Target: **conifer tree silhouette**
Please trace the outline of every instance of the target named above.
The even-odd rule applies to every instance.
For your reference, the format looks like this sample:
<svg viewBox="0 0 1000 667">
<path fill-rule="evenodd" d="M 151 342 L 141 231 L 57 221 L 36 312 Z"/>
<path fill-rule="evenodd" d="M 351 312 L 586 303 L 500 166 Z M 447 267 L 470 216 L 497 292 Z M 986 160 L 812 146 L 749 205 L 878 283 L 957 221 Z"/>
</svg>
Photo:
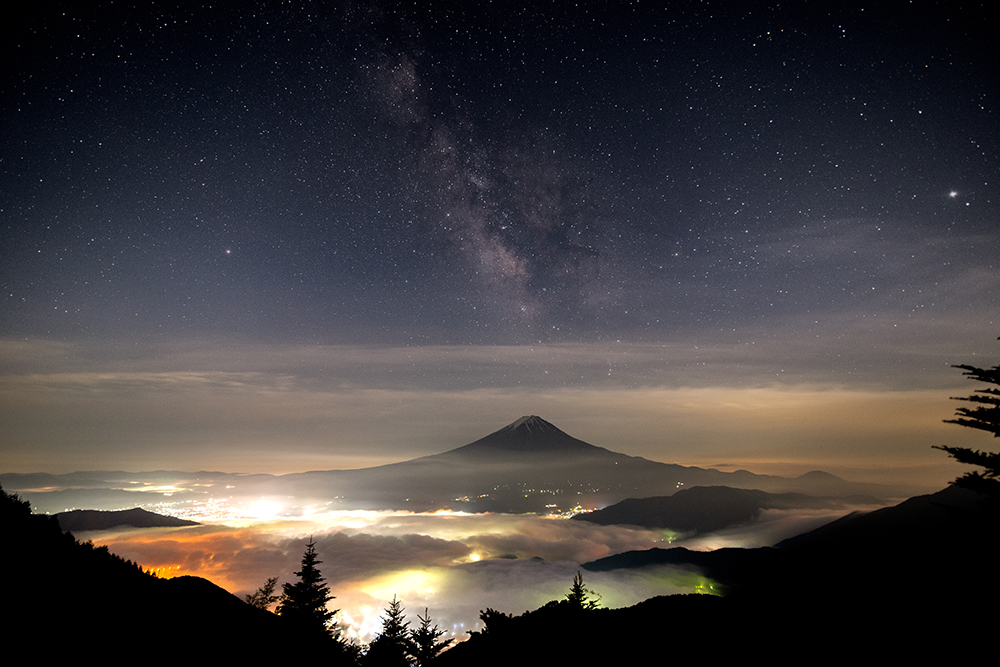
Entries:
<svg viewBox="0 0 1000 667">
<path fill-rule="evenodd" d="M 576 607 L 589 610 L 598 608 L 599 604 L 597 600 L 601 597 L 593 591 L 584 587 L 582 573 L 578 571 L 574 578 L 570 591 L 565 597 L 570 604 Z"/>
<path fill-rule="evenodd" d="M 371 644 L 363 662 L 366 667 L 408 667 L 412 664 L 409 657 L 413 652 L 413 648 L 408 627 L 401 601 L 394 597 L 385 611 L 382 630 L 376 637 Z"/>
<path fill-rule="evenodd" d="M 994 437 L 1000 437 L 1000 388 L 1000 365 L 985 369 L 967 365 L 956 365 L 971 379 L 995 386 L 976 390 L 973 395 L 966 397 L 953 397 L 953 399 L 975 403 L 977 407 L 956 409 L 956 418 L 943 421 L 992 433 Z M 976 450 L 967 447 L 936 446 L 934 447 L 946 452 L 959 462 L 981 467 L 983 470 L 971 471 L 954 480 L 953 484 L 987 495 L 995 501 L 1000 501 L 1000 453 Z"/>
<path fill-rule="evenodd" d="M 244 598 L 247 604 L 251 606 L 266 610 L 274 603 L 281 600 L 281 596 L 274 593 L 278 577 L 269 577 L 265 583 L 252 594 L 246 594 Z"/>
<path fill-rule="evenodd" d="M 317 567 L 322 562 L 318 560 L 314 542 L 310 539 L 301 562 L 301 570 L 295 573 L 299 578 L 299 582 L 283 584 L 283 594 L 277 609 L 278 614 L 287 618 L 309 632 L 334 637 L 334 631 L 330 621 L 337 612 L 329 610 L 327 605 L 334 597 Z"/>
<path fill-rule="evenodd" d="M 452 643 L 452 639 L 444 640 L 439 639 L 445 634 L 436 624 L 432 626 L 429 611 L 426 607 L 423 616 L 418 615 L 419 627 L 411 631 L 411 642 L 412 656 L 415 660 L 416 667 L 425 667 L 443 650 Z"/>
</svg>

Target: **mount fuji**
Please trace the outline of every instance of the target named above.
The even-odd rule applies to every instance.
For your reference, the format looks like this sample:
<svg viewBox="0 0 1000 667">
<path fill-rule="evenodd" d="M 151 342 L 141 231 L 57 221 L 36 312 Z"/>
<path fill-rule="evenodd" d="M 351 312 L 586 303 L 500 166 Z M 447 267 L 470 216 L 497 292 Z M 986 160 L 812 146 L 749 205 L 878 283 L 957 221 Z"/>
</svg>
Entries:
<svg viewBox="0 0 1000 667">
<path fill-rule="evenodd" d="M 335 497 L 341 507 L 353 509 L 407 509 L 415 511 L 446 509 L 473 511 L 560 513 L 579 507 L 602 507 L 629 498 L 672 495 L 675 491 L 693 486 L 725 486 L 781 493 L 791 492 L 829 496 L 864 494 L 883 497 L 894 495 L 895 490 L 874 485 L 852 483 L 826 473 L 814 472 L 795 478 L 758 475 L 746 471 L 724 472 L 718 470 L 661 463 L 601 448 L 571 436 L 539 416 L 524 416 L 503 428 L 469 444 L 442 453 L 378 467 L 345 471 L 323 471 L 284 475 L 275 481 L 300 497 L 304 493 L 317 499 Z"/>
<path fill-rule="evenodd" d="M 3 489 L 21 490 L 39 510 L 57 512 L 68 508 L 117 509 L 135 505 L 135 478 L 155 479 L 160 486 L 176 484 L 188 489 L 182 494 L 174 494 L 170 500 L 197 500 L 211 489 L 223 489 L 228 500 L 269 497 L 288 499 L 302 511 L 313 512 L 316 508 L 429 511 L 446 509 L 476 512 L 567 514 L 581 509 L 603 508 L 627 499 L 672 496 L 679 490 L 708 486 L 832 497 L 865 495 L 882 499 L 912 496 L 912 489 L 850 482 L 817 470 L 795 478 L 760 475 L 743 470 L 731 472 L 657 462 L 596 446 L 572 436 L 538 416 L 526 416 L 474 442 L 441 453 L 392 464 L 362 469 L 317 471 L 281 475 L 159 471 L 148 473 L 95 471 L 53 475 L 45 473 L 0 475 Z M 147 492 L 145 498 L 165 500 Z M 41 488 L 58 489 L 40 493 Z"/>
</svg>

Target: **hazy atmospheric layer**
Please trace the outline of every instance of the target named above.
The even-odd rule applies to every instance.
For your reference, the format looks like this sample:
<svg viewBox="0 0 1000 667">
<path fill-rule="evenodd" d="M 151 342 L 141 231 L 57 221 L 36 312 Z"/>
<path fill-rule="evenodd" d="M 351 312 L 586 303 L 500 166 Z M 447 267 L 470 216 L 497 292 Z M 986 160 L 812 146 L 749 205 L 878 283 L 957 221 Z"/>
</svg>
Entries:
<svg viewBox="0 0 1000 667">
<path fill-rule="evenodd" d="M 948 362 L 989 360 L 996 342 L 948 346 L 930 337 L 908 342 L 892 329 L 857 346 L 858 338 L 820 345 L 795 337 L 743 344 L 695 342 L 665 344 L 589 343 L 525 346 L 350 346 L 165 344 L 121 347 L 105 344 L 5 341 L 0 391 L 2 468 L 5 472 L 170 469 L 277 473 L 377 465 L 445 451 L 478 439 L 522 414 L 537 413 L 591 444 L 664 462 L 793 475 L 820 468 L 856 481 L 898 481 L 939 487 L 956 475 L 956 465 L 930 447 L 937 444 L 978 445 L 977 434 L 942 423 L 955 409 L 948 398 L 972 389 Z"/>
</svg>

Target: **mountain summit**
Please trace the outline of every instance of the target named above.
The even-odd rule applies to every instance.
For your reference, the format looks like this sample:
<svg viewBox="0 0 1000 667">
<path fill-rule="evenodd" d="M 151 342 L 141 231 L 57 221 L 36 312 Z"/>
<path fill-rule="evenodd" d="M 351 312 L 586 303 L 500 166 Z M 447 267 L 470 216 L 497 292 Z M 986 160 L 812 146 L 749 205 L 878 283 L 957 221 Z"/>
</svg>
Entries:
<svg viewBox="0 0 1000 667">
<path fill-rule="evenodd" d="M 608 450 L 588 444 L 567 434 L 551 423 L 537 416 L 524 416 L 503 428 L 474 442 L 446 453 L 446 455 L 455 455 L 474 458 L 491 457 L 508 454 L 527 455 L 556 454 L 563 455 L 572 454 L 576 455 L 601 453 L 612 454 Z"/>
<path fill-rule="evenodd" d="M 561 432 L 559 429 L 549 422 L 537 416 L 524 416 L 499 431 L 502 432 L 527 431 L 532 432 Z"/>
</svg>

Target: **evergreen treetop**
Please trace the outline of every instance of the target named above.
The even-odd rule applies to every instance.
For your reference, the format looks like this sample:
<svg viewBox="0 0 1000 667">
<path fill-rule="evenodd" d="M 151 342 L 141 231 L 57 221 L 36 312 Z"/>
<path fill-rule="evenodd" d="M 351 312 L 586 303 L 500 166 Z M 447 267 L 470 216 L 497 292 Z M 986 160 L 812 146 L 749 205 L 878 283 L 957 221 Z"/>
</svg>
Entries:
<svg viewBox="0 0 1000 667">
<path fill-rule="evenodd" d="M 985 369 L 967 365 L 957 365 L 970 379 L 996 386 L 976 390 L 970 397 L 953 397 L 953 400 L 966 401 L 977 405 L 969 408 L 964 407 L 956 409 L 956 418 L 943 421 L 992 433 L 994 437 L 1000 437 L 1000 388 L 1000 365 Z M 987 495 L 995 500 L 1000 501 L 1000 453 L 976 450 L 966 447 L 936 446 L 960 462 L 981 467 L 984 470 L 970 471 L 955 480 L 953 484 Z"/>
<path fill-rule="evenodd" d="M 446 633 L 436 625 L 431 625 L 431 619 L 429 615 L 429 611 L 426 607 L 423 616 L 418 615 L 419 627 L 411 631 L 411 644 L 412 656 L 417 667 L 425 667 L 443 650 L 452 643 L 452 639 L 442 640 L 440 638 Z"/>
<path fill-rule="evenodd" d="M 245 600 L 247 604 L 254 607 L 266 610 L 274 603 L 280 601 L 281 597 L 273 592 L 277 583 L 278 577 L 269 577 L 264 584 L 253 593 L 245 595 Z"/>
<path fill-rule="evenodd" d="M 322 562 L 318 560 L 314 542 L 310 541 L 301 562 L 301 570 L 295 573 L 299 578 L 299 582 L 283 584 L 283 593 L 277 609 L 278 614 L 289 619 L 310 631 L 333 637 L 332 617 L 338 612 L 329 610 L 327 604 L 334 599 L 317 566 Z"/>
<path fill-rule="evenodd" d="M 565 597 L 570 604 L 576 607 L 589 610 L 599 608 L 599 603 L 597 600 L 601 597 L 593 591 L 584 587 L 582 573 L 578 571 L 574 578 L 570 591 Z"/>
<path fill-rule="evenodd" d="M 371 644 L 363 662 L 366 667 L 410 667 L 411 663 L 410 657 L 414 652 L 402 603 L 395 596 L 385 610 L 386 614 L 383 618 L 383 625 L 382 630 L 375 638 Z"/>
</svg>

